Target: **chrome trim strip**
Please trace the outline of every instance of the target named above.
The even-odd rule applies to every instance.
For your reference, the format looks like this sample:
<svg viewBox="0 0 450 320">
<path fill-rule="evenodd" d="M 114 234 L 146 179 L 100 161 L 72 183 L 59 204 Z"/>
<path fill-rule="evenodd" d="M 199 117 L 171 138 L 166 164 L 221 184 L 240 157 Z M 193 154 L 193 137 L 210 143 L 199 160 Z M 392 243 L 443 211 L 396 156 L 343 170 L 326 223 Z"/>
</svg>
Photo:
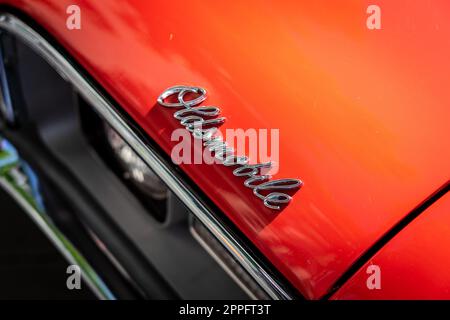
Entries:
<svg viewBox="0 0 450 320">
<path fill-rule="evenodd" d="M 10 94 L 8 80 L 6 74 L 3 55 L 2 48 L 0 48 L 0 111 L 4 118 L 8 123 L 13 124 L 15 120 L 15 116 L 12 105 L 12 100 Z"/>
<path fill-rule="evenodd" d="M 248 295 L 250 299 L 254 300 L 258 300 L 258 299 L 252 290 L 250 290 L 236 274 L 222 259 L 217 253 L 205 240 L 198 232 L 195 227 L 193 221 L 193 216 L 191 216 L 189 220 L 189 229 L 191 234 L 194 238 L 200 245 L 217 263 L 238 286 Z"/>
<path fill-rule="evenodd" d="M 70 62 L 39 34 L 21 20 L 10 13 L 0 13 L 0 27 L 12 33 L 23 41 L 39 54 L 66 80 L 72 84 L 83 98 L 87 100 L 106 121 L 125 139 L 147 164 L 167 185 L 174 193 L 208 229 L 255 280 L 272 299 L 291 299 L 291 297 L 278 281 L 272 277 L 232 235 L 230 231 L 216 219 L 214 215 L 194 194 L 187 185 L 172 172 L 170 168 L 151 146 L 144 143 L 127 123 L 114 109 L 113 105 L 106 100 L 76 69 Z"/>
</svg>

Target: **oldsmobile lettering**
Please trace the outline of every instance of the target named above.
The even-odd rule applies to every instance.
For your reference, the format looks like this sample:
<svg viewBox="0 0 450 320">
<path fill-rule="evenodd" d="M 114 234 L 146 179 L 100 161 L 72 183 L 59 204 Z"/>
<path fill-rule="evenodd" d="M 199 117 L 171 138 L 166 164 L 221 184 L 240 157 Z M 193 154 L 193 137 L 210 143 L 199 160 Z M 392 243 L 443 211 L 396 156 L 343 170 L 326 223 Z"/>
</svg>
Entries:
<svg viewBox="0 0 450 320">
<path fill-rule="evenodd" d="M 202 141 L 204 147 L 208 149 L 221 164 L 226 167 L 236 167 L 233 171 L 234 176 L 246 178 L 244 185 L 253 190 L 253 194 L 260 199 L 266 207 L 276 210 L 280 210 L 282 205 L 288 204 L 293 198 L 286 193 L 281 191 L 285 190 L 299 189 L 303 184 L 300 179 L 286 179 L 270 180 L 272 176 L 260 173 L 262 169 L 270 169 L 272 166 L 272 162 L 249 164 L 249 158 L 246 156 L 236 155 L 234 149 L 228 146 L 221 136 L 217 135 L 218 126 L 224 123 L 226 119 L 225 117 L 220 117 L 220 108 L 213 106 L 200 106 L 201 103 L 207 99 L 206 90 L 200 87 L 184 86 L 175 86 L 165 90 L 158 98 L 158 103 L 164 107 L 180 109 L 176 111 L 173 115 L 180 123 L 184 127 L 190 132 L 194 138 Z"/>
</svg>

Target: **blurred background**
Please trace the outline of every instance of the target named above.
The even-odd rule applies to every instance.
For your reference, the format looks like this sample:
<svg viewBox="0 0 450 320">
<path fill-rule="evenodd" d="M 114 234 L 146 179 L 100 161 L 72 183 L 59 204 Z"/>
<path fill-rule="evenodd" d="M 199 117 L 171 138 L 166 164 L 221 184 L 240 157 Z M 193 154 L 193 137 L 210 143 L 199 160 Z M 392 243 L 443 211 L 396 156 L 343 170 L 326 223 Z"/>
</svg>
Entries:
<svg viewBox="0 0 450 320">
<path fill-rule="evenodd" d="M 0 223 L 0 299 L 96 299 L 82 280 L 81 290 L 68 290 L 66 286 L 68 263 L 26 214 L 16 204 L 7 194 L 0 190 L 0 210 L 1 214 Z"/>
</svg>

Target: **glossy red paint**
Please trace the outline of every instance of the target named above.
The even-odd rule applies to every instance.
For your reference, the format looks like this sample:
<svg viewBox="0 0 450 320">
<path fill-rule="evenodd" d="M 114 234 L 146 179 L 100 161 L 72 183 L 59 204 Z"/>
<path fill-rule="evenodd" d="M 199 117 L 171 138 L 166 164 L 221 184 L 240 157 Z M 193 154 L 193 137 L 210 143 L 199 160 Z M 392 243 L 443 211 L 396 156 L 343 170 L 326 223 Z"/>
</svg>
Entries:
<svg viewBox="0 0 450 320">
<path fill-rule="evenodd" d="M 82 29 L 71 31 L 65 28 L 66 8 L 72 0 L 2 0 L 23 10 L 45 28 L 88 70 L 168 154 L 176 143 L 170 140 L 172 130 L 179 127 L 171 111 L 155 104 L 158 95 L 167 87 L 177 84 L 199 85 L 209 90 L 208 104 L 221 106 L 227 121 L 222 128 L 280 128 L 280 168 L 277 178 L 295 177 L 304 180 L 304 186 L 286 209 L 278 213 L 265 208 L 230 170 L 218 165 L 186 165 L 180 166 L 193 180 L 300 291 L 306 298 L 318 298 L 325 294 L 336 280 L 360 255 L 397 222 L 450 178 L 450 91 L 446 87 L 450 80 L 450 18 L 449 1 L 376 1 L 382 10 L 382 30 L 367 30 L 366 23 L 368 1 L 290 1 L 278 2 L 242 1 L 171 1 L 108 0 L 96 1 L 78 0 L 82 15 Z M 447 238 L 439 247 L 449 247 Z"/>
<path fill-rule="evenodd" d="M 450 257 L 447 245 L 450 243 L 450 194 L 447 194 L 433 205 L 401 232 L 377 254 L 334 295 L 332 299 L 450 299 L 450 273 L 448 269 L 450 265 Z M 366 282 L 369 276 L 366 271 L 371 263 L 380 267 L 380 280 L 381 288 L 371 290 L 367 288 Z"/>
</svg>

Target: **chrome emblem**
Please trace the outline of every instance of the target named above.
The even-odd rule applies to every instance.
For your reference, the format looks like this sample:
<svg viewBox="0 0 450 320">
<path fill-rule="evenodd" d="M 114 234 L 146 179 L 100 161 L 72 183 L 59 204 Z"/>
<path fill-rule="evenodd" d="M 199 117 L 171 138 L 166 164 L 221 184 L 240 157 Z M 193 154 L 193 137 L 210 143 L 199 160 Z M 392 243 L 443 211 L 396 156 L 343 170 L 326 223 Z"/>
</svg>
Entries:
<svg viewBox="0 0 450 320">
<path fill-rule="evenodd" d="M 183 127 L 190 131 L 195 139 L 202 139 L 204 147 L 214 154 L 214 157 L 220 160 L 222 165 L 226 167 L 231 167 L 238 166 L 233 171 L 234 176 L 246 178 L 244 185 L 253 190 L 253 194 L 263 201 L 263 204 L 270 209 L 280 210 L 282 204 L 287 204 L 292 200 L 291 196 L 280 191 L 302 188 L 303 182 L 298 179 L 285 179 L 271 180 L 271 175 L 262 175 L 260 171 L 263 167 L 267 169 L 272 167 L 272 162 L 249 164 L 249 160 L 247 156 L 240 156 L 235 154 L 235 150 L 227 145 L 220 136 L 216 136 L 217 126 L 225 122 L 226 118 L 219 116 L 220 112 L 220 108 L 215 106 L 199 106 L 207 97 L 207 93 L 205 89 L 199 87 L 185 86 L 173 86 L 167 89 L 158 97 L 157 101 L 161 106 L 180 109 L 173 114 Z M 186 94 L 193 93 L 197 97 L 190 99 L 186 99 Z M 175 102 L 167 102 L 168 97 L 173 97 Z"/>
</svg>

